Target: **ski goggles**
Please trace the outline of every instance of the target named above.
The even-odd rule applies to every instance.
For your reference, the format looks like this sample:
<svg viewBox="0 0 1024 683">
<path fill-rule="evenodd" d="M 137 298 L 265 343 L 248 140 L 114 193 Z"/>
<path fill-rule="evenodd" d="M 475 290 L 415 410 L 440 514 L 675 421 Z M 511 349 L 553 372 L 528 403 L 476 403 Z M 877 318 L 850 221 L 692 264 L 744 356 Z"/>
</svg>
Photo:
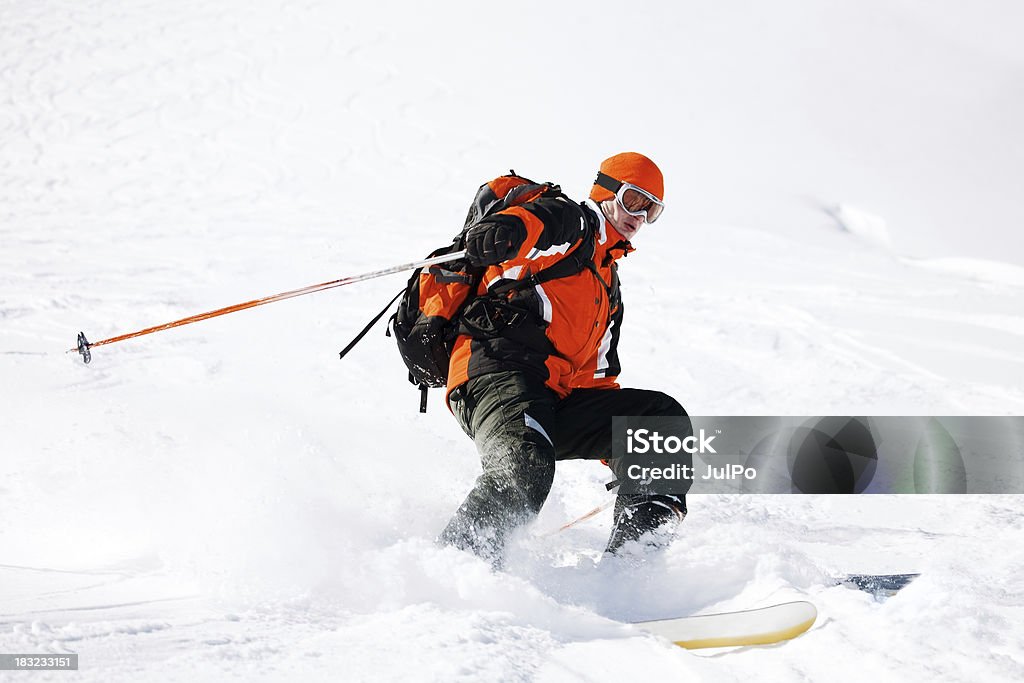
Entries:
<svg viewBox="0 0 1024 683">
<path fill-rule="evenodd" d="M 599 173 L 594 183 L 614 193 L 616 200 L 626 213 L 635 216 L 643 215 L 647 224 L 655 222 L 664 210 L 664 202 L 645 190 L 633 184 L 621 182 L 603 173 Z"/>
</svg>

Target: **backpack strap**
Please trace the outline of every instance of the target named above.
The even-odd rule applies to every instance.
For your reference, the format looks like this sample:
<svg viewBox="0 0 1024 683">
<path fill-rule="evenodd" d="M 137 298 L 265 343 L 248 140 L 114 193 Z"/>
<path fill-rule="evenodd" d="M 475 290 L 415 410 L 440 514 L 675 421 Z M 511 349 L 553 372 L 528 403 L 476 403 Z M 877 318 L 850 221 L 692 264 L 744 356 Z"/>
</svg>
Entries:
<svg viewBox="0 0 1024 683">
<path fill-rule="evenodd" d="M 393 297 L 379 313 L 375 315 L 347 346 L 340 352 L 339 357 L 342 360 L 351 350 L 369 331 L 390 308 L 400 296 L 405 293 L 405 287 Z"/>
<path fill-rule="evenodd" d="M 501 296 L 513 291 L 517 291 L 525 288 L 543 284 L 552 280 L 574 275 L 588 268 L 597 273 L 596 267 L 591 260 L 566 258 L 551 266 L 530 275 L 520 280 L 508 280 L 491 288 L 489 293 Z M 598 274 L 603 285 L 603 281 Z"/>
</svg>

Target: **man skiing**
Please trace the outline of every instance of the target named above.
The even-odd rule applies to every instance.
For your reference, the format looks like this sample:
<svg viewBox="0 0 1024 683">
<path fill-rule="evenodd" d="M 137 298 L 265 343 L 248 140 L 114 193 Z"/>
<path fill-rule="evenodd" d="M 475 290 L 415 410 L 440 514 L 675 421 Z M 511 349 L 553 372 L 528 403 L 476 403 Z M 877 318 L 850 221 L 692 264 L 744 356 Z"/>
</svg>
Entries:
<svg viewBox="0 0 1024 683">
<path fill-rule="evenodd" d="M 658 391 L 619 388 L 616 380 L 620 370 L 617 348 L 623 317 L 616 260 L 634 250 L 630 242 L 645 223 L 652 223 L 663 213 L 663 175 L 653 161 L 640 154 L 627 151 L 604 160 L 588 200 L 578 205 L 563 195 L 547 197 L 486 216 L 465 233 L 468 263 L 485 269 L 482 286 L 490 293 L 501 292 L 502 284 L 534 277 L 531 283 L 508 290 L 508 295 L 480 296 L 463 314 L 450 362 L 447 389 L 449 406 L 463 430 L 475 441 L 482 461 L 482 475 L 439 537 L 440 542 L 465 549 L 499 565 L 509 533 L 536 517 L 550 491 L 558 459 L 611 459 L 612 416 L 687 416 L 680 403 Z M 652 530 L 672 530 L 686 515 L 685 496 L 619 494 L 616 499 L 613 529 L 605 551 L 615 554 L 626 542 L 641 539 L 656 545 Z M 547 279 L 534 276 L 573 256 L 584 265 L 570 275 Z"/>
</svg>

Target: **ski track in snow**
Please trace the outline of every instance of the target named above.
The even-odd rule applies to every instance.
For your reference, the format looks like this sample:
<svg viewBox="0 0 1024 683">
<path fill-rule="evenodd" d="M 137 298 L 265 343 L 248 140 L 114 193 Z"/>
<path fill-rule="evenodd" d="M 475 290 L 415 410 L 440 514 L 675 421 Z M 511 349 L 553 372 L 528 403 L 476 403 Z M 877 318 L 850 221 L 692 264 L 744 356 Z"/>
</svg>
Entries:
<svg viewBox="0 0 1024 683">
<path fill-rule="evenodd" d="M 480 86 L 496 79 L 490 54 L 516 54 L 525 31 L 573 78 L 593 70 L 592 36 L 613 30 L 609 21 L 576 7 L 542 27 L 503 14 L 501 35 L 407 11 L 318 3 L 84 3 L 7 3 L 0 12 L 0 520 L 0 653 L 80 653 L 79 680 L 619 680 L 632 678 L 717 680 L 1024 680 L 1024 503 L 1020 496 L 694 496 L 679 539 L 665 554 L 598 561 L 610 524 L 608 513 L 554 537 L 541 534 L 604 502 L 606 470 L 591 463 L 563 463 L 540 519 L 515 544 L 505 573 L 430 542 L 477 475 L 477 456 L 435 396 L 422 417 L 392 345 L 377 329 L 341 364 L 334 354 L 405 280 L 398 275 L 96 349 L 90 366 L 66 353 L 79 329 L 95 340 L 244 300 L 411 260 L 443 242 L 460 224 L 475 186 L 509 166 L 583 190 L 602 151 L 640 147 L 665 160 L 676 215 L 646 229 L 622 267 L 627 323 L 622 342 L 623 384 L 668 390 L 694 414 L 1021 414 L 1024 408 L 1020 266 L 942 253 L 925 236 L 992 193 L 985 217 L 1021 210 L 1001 187 L 1014 158 L 972 187 L 960 164 L 934 164 L 913 150 L 929 141 L 908 127 L 858 128 L 879 92 L 902 91 L 898 76 L 831 99 L 817 91 L 785 110 L 804 78 L 829 89 L 859 84 L 810 71 L 786 80 L 777 74 L 809 61 L 803 52 L 757 51 L 764 65 L 750 65 L 729 36 L 761 46 L 765 16 L 687 7 L 652 29 L 650 65 L 659 88 L 648 107 L 613 127 L 563 91 L 566 80 L 499 75 L 516 95 L 514 110 Z M 810 633 L 779 647 L 684 652 L 622 622 L 758 606 L 793 599 L 812 599 L 821 615 Z M 998 92 L 1009 67 L 996 29 L 985 48 L 942 43 L 951 30 L 912 2 L 887 15 L 901 31 L 925 24 L 921 53 L 958 79 L 989 66 L 978 87 Z M 788 198 L 841 192 L 885 218 L 891 249 L 865 243 Z M 784 2 L 768 17 L 783 38 L 796 30 L 811 51 L 820 22 L 842 29 L 835 45 L 860 44 L 862 17 L 810 13 Z M 852 572 L 923 572 L 921 577 L 887 602 L 830 583 L 831 577 Z M 866 142 L 927 165 L 856 175 L 874 162 L 850 149 Z M 1002 147 L 1016 123 L 996 123 L 970 148 L 928 149 L 953 159 Z M 965 90 L 965 109 L 980 101 L 1012 116 L 1021 103 Z M 629 60 L 605 66 L 611 81 L 636 82 Z M 65 680 L 64 672 L 5 673 L 5 680 Z M 888 74 L 859 51 L 856 73 Z M 788 140 L 807 127 L 809 144 L 790 153 Z M 944 191 L 961 204 L 928 207 Z M 557 27 L 579 21 L 579 37 Z"/>
</svg>

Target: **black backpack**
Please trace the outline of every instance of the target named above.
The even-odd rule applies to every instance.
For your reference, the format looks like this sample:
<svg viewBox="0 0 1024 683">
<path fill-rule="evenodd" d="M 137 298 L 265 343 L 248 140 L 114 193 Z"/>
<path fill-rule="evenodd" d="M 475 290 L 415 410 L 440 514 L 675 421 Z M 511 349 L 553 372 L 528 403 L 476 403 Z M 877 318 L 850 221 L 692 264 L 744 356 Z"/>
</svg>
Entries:
<svg viewBox="0 0 1024 683">
<path fill-rule="evenodd" d="M 475 267 L 462 259 L 415 270 L 404 287 L 364 328 L 340 354 L 342 359 L 398 299 L 398 308 L 389 321 L 388 336 L 394 336 L 401 356 L 409 372 L 409 381 L 421 390 L 420 412 L 426 411 L 428 389 L 446 386 L 451 355 L 460 327 L 460 316 L 479 289 L 484 269 Z M 582 208 L 570 200 L 553 183 L 537 183 L 511 172 L 480 186 L 469 209 L 463 228 L 450 244 L 433 251 L 428 258 L 464 250 L 466 231 L 485 217 L 511 207 L 546 198 L 562 197 L 581 212 Z M 588 267 L 593 268 L 593 241 L 585 240 L 586 244 L 561 261 L 522 280 L 510 280 L 491 288 L 486 296 L 502 296 L 514 290 L 575 274 Z"/>
</svg>

